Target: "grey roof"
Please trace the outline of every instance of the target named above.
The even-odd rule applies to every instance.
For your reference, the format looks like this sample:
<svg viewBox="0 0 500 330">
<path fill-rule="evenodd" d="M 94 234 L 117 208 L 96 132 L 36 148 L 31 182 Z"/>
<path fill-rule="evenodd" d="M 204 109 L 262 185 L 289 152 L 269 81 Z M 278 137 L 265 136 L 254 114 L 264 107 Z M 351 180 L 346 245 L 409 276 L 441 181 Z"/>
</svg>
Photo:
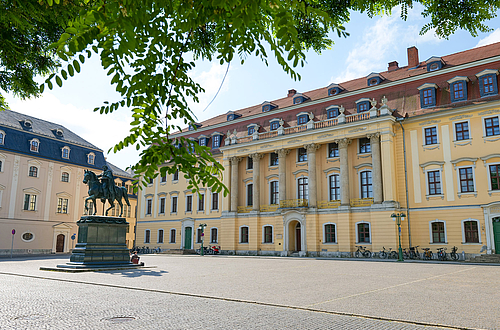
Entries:
<svg viewBox="0 0 500 330">
<path fill-rule="evenodd" d="M 101 149 L 95 146 L 63 126 L 55 123 L 50 122 L 24 114 L 9 110 L 0 111 L 0 124 L 18 129 L 25 130 L 22 123 L 26 120 L 30 120 L 32 123 L 32 127 L 29 131 L 34 133 L 53 138 L 55 137 L 62 140 L 87 147 L 102 151 Z M 56 130 L 59 129 L 63 131 L 63 136 L 56 136 Z"/>
<path fill-rule="evenodd" d="M 123 170 L 116 166 L 106 161 L 107 166 L 112 170 L 114 176 L 125 177 L 132 179 L 134 179 L 133 174 L 128 173 L 128 172 Z"/>
</svg>

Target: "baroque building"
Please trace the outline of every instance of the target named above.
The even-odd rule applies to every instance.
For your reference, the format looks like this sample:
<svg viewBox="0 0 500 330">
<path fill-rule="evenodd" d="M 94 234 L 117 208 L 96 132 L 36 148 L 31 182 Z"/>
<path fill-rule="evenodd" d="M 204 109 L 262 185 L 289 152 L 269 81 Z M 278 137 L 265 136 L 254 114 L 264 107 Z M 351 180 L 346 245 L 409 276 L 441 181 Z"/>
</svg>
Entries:
<svg viewBox="0 0 500 330">
<path fill-rule="evenodd" d="M 133 193 L 133 176 L 106 161 L 102 150 L 88 142 L 63 126 L 9 110 L 2 110 L 0 114 L 0 255 L 10 255 L 12 245 L 14 255 L 29 254 L 68 253 L 76 243 L 74 237 L 78 229 L 76 223 L 85 212 L 85 201 L 89 187 L 82 182 L 84 170 L 90 170 L 96 173 L 102 172 L 102 168 L 105 164 L 113 170 L 116 185 L 128 187 L 131 208 L 126 207 L 124 216 L 130 224 L 127 240 L 130 248 L 134 245 L 135 211 L 138 199 Z M 97 204 L 97 214 L 102 214 L 102 203 Z M 107 214 L 115 215 L 115 208 Z"/>
<path fill-rule="evenodd" d="M 395 61 L 388 64 L 388 70 L 350 81 L 333 83 L 312 91 L 298 92 L 291 89 L 286 97 L 224 114 L 193 125 L 177 134 L 197 141 L 201 145 L 210 147 L 215 157 L 224 167 L 223 181 L 230 191 L 227 198 L 206 188 L 196 195 L 188 189 L 186 180 L 179 174 L 156 178 L 140 193 L 136 244 L 165 249 L 199 249 L 200 243 L 220 245 L 224 253 L 262 255 L 350 256 L 361 245 L 374 252 L 387 248 L 397 249 L 398 228 L 390 215 L 403 212 L 406 216 L 402 224 L 402 247 L 417 246 L 434 250 L 456 246 L 469 257 L 483 252 L 500 254 L 500 98 L 498 92 L 498 78 L 500 66 L 500 43 L 420 61 L 417 47 L 408 48 L 408 65 L 402 67 Z M 203 238 L 199 225 L 203 223 L 207 224 Z"/>
</svg>

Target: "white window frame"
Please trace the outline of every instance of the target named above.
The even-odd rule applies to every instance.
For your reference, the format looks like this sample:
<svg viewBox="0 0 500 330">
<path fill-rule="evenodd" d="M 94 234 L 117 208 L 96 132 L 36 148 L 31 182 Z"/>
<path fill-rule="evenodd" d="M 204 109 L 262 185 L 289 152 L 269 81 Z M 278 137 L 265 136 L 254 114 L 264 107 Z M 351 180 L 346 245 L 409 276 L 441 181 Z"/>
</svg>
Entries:
<svg viewBox="0 0 500 330">
<path fill-rule="evenodd" d="M 70 157 L 70 153 L 71 149 L 67 146 L 64 146 L 61 151 L 61 157 L 64 159 L 69 159 Z M 67 157 L 64 157 L 64 153 L 67 149 Z"/>
<path fill-rule="evenodd" d="M 40 166 L 31 164 L 28 164 L 28 177 L 34 178 L 38 178 L 40 173 Z M 36 176 L 32 176 L 30 175 L 31 167 L 35 167 L 37 169 L 36 174 Z"/>
<path fill-rule="evenodd" d="M 70 201 L 69 197 L 65 196 L 57 196 L 57 200 L 56 213 L 59 214 L 69 214 L 69 209 Z M 59 212 L 59 199 L 63 200 L 62 201 L 61 208 L 61 212 Z M 66 212 L 63 212 L 63 209 L 64 201 L 66 201 Z"/>
<path fill-rule="evenodd" d="M 296 150 L 296 163 L 299 164 L 307 163 L 309 158 L 308 156 L 309 156 L 307 152 L 307 149 L 303 147 L 298 147 L 294 150 Z M 306 152 L 306 158 L 308 158 L 304 161 L 299 161 L 299 149 L 304 149 Z"/>
<path fill-rule="evenodd" d="M 165 230 L 163 228 L 159 228 L 157 231 L 157 242 L 155 243 L 160 244 L 164 244 L 165 242 Z M 159 235 L 161 229 L 163 232 L 162 242 L 159 241 L 159 237 L 160 237 Z"/>
<path fill-rule="evenodd" d="M 480 245 L 484 243 L 482 243 L 481 230 L 480 222 L 478 219 L 468 218 L 461 221 L 462 240 L 462 244 L 465 245 Z M 477 222 L 478 234 L 478 238 L 479 242 L 476 243 L 472 242 L 466 242 L 465 239 L 465 228 L 464 223 L 468 221 L 473 221 Z"/>
<path fill-rule="evenodd" d="M 296 176 L 295 181 L 296 181 L 295 185 L 296 193 L 296 199 L 300 199 L 299 196 L 299 188 L 298 183 L 299 179 L 303 178 L 307 178 L 308 179 L 308 175 L 303 174 L 299 174 L 301 175 Z M 309 202 L 309 191 L 307 191 L 307 199 Z M 308 188 L 307 190 L 309 190 L 309 184 L 309 180 L 308 180 L 308 184 L 307 188 Z"/>
<path fill-rule="evenodd" d="M 475 171 L 475 165 L 470 164 L 472 165 L 468 165 L 458 166 L 456 167 L 457 183 L 457 188 L 458 194 L 459 196 L 463 195 L 472 194 L 477 194 L 477 189 Z M 460 169 L 465 168 L 470 168 L 468 167 L 472 168 L 473 180 L 474 190 L 471 192 L 462 192 L 461 190 L 460 173 Z M 489 168 L 488 171 L 489 173 Z"/>
<path fill-rule="evenodd" d="M 193 209 L 194 199 L 192 194 L 186 194 L 185 199 L 185 213 L 192 213 L 193 211 Z M 188 203 L 188 197 L 191 197 L 191 210 L 189 210 L 187 209 Z"/>
<path fill-rule="evenodd" d="M 158 198 L 158 214 L 161 215 L 165 215 L 167 207 L 166 200 L 166 194 L 161 194 Z M 164 202 L 164 212 L 161 212 L 161 203 L 162 199 Z"/>
<path fill-rule="evenodd" d="M 204 212 L 206 208 L 206 205 L 207 199 L 205 195 L 205 193 L 200 193 L 202 192 L 198 193 L 197 208 L 197 212 Z M 203 209 L 201 209 L 199 208 L 200 204 L 201 196 L 203 196 L 203 204 L 202 202 Z"/>
<path fill-rule="evenodd" d="M 340 151 L 338 145 L 338 143 L 334 142 L 330 142 L 326 143 L 326 159 L 332 160 L 336 160 L 340 158 Z M 339 151 L 339 156 L 335 157 L 330 157 L 329 150 L 329 146 L 330 144 L 334 144 L 335 143 L 337 144 L 337 148 Z M 358 147 L 358 152 L 359 150 L 359 145 Z"/>
<path fill-rule="evenodd" d="M 210 208 L 211 206 L 210 210 L 213 211 L 218 211 L 220 208 L 220 196 L 218 192 L 213 192 L 211 193 Z M 214 194 L 217 194 L 217 208 L 213 208 L 214 203 L 213 200 L 214 200 L 213 198 Z"/>
<path fill-rule="evenodd" d="M 144 244 L 151 244 L 151 230 L 149 229 L 145 229 L 144 232 Z M 146 242 L 146 236 L 147 238 L 146 232 L 148 232 L 149 230 L 149 242 Z"/>
<path fill-rule="evenodd" d="M 145 216 L 152 216 L 153 212 L 153 198 L 151 197 L 147 197 L 145 201 Z M 149 201 L 151 204 L 151 208 L 149 214 L 148 211 L 148 207 Z"/>
<path fill-rule="evenodd" d="M 30 152 L 34 152 L 39 153 L 40 145 L 40 141 L 36 138 L 32 138 L 34 139 L 29 140 L 29 148 Z M 33 150 L 33 143 L 35 142 L 37 143 L 36 150 Z"/>
<path fill-rule="evenodd" d="M 429 200 L 429 198 L 434 197 L 440 197 L 444 199 L 445 188 L 444 184 L 443 175 L 443 169 L 444 161 L 443 164 L 436 164 L 436 161 L 431 164 L 423 166 L 421 165 L 424 176 L 425 189 L 426 193 L 426 199 Z M 437 194 L 431 195 L 430 196 L 429 191 L 428 172 L 433 171 L 434 171 L 438 170 L 440 174 L 441 184 L 441 194 Z"/>
<path fill-rule="evenodd" d="M 496 135 L 486 136 L 485 119 L 496 117 L 498 118 L 500 125 L 500 115 L 496 115 L 488 114 L 489 115 L 485 115 L 481 116 L 482 125 L 483 131 L 483 138 L 487 139 L 488 138 L 493 138 L 500 137 L 500 135 Z"/>
<path fill-rule="evenodd" d="M 337 245 L 338 243 L 337 234 L 338 236 L 337 229 L 337 224 L 332 222 L 326 222 L 328 223 L 324 223 L 322 227 L 323 227 L 323 239 L 322 244 L 329 245 Z M 335 229 L 335 242 L 326 242 L 326 225 L 334 225 Z M 371 237 L 371 227 L 370 229 L 370 239 Z M 357 226 L 356 227 L 357 229 Z"/>
<path fill-rule="evenodd" d="M 439 147 L 440 145 L 440 137 L 439 126 L 437 125 L 428 125 L 422 127 L 422 146 L 425 148 L 430 148 Z M 436 129 L 436 133 L 437 143 L 433 144 L 426 144 L 426 140 L 425 129 L 432 128 L 435 127 Z"/>
<path fill-rule="evenodd" d="M 253 197 L 254 191 L 253 182 L 252 178 L 248 178 L 251 180 L 246 181 L 245 184 L 245 206 L 253 206 Z M 249 202 L 248 195 L 248 185 L 252 185 L 252 205 L 249 205 L 248 202 Z"/>
<path fill-rule="evenodd" d="M 271 168 L 275 168 L 279 166 L 279 156 L 278 153 L 274 152 L 270 152 L 269 155 L 269 161 L 268 166 Z M 277 165 L 275 165 L 271 164 L 271 154 L 272 154 L 275 153 L 277 155 L 278 163 Z"/>
<path fill-rule="evenodd" d="M 491 176 L 490 169 L 490 165 L 500 165 L 500 162 L 493 162 L 489 163 L 485 163 L 487 175 L 488 181 L 488 191 L 491 195 L 492 192 L 500 192 L 500 190 L 494 190 L 492 189 Z"/>
<path fill-rule="evenodd" d="M 371 245 L 372 243 L 372 234 L 371 223 L 367 221 L 360 221 L 355 223 L 355 240 L 356 244 L 365 245 Z M 358 228 L 358 224 L 365 224 L 365 223 L 369 225 L 369 242 L 359 242 Z"/>
<path fill-rule="evenodd" d="M 210 230 L 210 244 L 218 244 L 219 240 L 219 232 L 218 227 L 211 227 Z M 216 242 L 213 242 L 212 231 L 214 229 L 218 230 L 217 231 L 217 237 L 215 241 Z"/>
<path fill-rule="evenodd" d="M 373 169 L 370 167 L 363 167 L 358 169 L 358 174 L 357 172 L 358 177 L 358 181 L 359 187 L 358 185 L 359 193 L 359 198 L 362 199 L 373 198 Z M 366 171 L 371 172 L 371 176 L 372 184 L 371 182 L 372 190 L 372 196 L 364 197 L 362 195 L 362 188 L 361 173 L 364 172 L 368 172 Z"/>
<path fill-rule="evenodd" d="M 169 244 L 176 244 L 176 239 L 177 229 L 175 228 L 171 228 L 169 232 Z M 176 232 L 175 233 L 174 235 L 175 241 L 173 242 L 171 241 L 172 235 L 172 231 Z"/>
<path fill-rule="evenodd" d="M 274 244 L 274 226 L 270 224 L 266 224 L 262 226 L 262 244 Z M 272 230 L 272 234 L 271 237 L 272 238 L 271 242 L 265 242 L 265 229 L 263 228 L 270 226 Z"/>
<path fill-rule="evenodd" d="M 69 172 L 68 171 L 64 171 L 64 169 L 61 173 L 61 179 L 60 181 L 65 183 L 69 183 L 70 182 L 71 176 Z M 63 175 L 65 172 L 68 176 L 68 180 L 66 181 L 63 180 Z"/>
<path fill-rule="evenodd" d="M 470 121 L 469 119 L 462 119 L 458 120 L 452 121 L 453 127 L 453 142 L 468 142 L 466 141 L 472 140 L 472 132 L 471 128 Z M 469 133 L 469 139 L 457 140 L 456 129 L 456 124 L 461 123 L 463 123 L 466 122 L 468 123 Z"/>
<path fill-rule="evenodd" d="M 0 130 L 0 135 L 2 135 L 2 138 L 0 142 L 0 145 L 4 145 L 5 144 L 5 140 L 6 134 L 3 130 Z"/>
<path fill-rule="evenodd" d="M 87 163 L 90 164 L 94 165 L 95 163 L 95 154 L 92 152 L 91 152 L 87 154 Z"/>
<path fill-rule="evenodd" d="M 250 240 L 250 233 L 249 226 L 247 225 L 241 225 L 243 226 L 239 226 L 239 239 L 238 244 L 244 244 L 249 244 Z M 244 243 L 242 241 L 242 234 L 241 236 L 242 232 L 241 231 L 243 227 L 249 228 L 248 229 L 248 242 L 244 242 Z"/>
<path fill-rule="evenodd" d="M 439 245 L 446 245 L 448 244 L 447 233 L 447 228 L 446 221 L 444 220 L 437 219 L 429 221 L 429 235 L 430 241 L 429 239 L 430 244 Z M 432 224 L 437 222 L 443 222 L 444 224 L 444 228 L 445 242 L 433 242 L 432 228 Z"/>
<path fill-rule="evenodd" d="M 179 209 L 179 194 L 177 193 L 171 193 L 170 200 L 170 214 L 172 215 L 176 215 L 178 213 Z M 176 205 L 176 210 L 175 212 L 171 211 L 173 210 L 174 201 L 174 197 L 175 197 L 177 202 Z"/>
<path fill-rule="evenodd" d="M 330 190 L 331 176 L 333 176 L 335 175 L 339 177 L 339 184 L 340 182 L 339 191 L 339 195 L 341 195 L 341 183 L 340 178 L 341 180 L 340 172 L 338 171 L 332 170 L 327 173 L 327 181 L 328 179 L 327 186 L 327 193 L 328 201 L 332 201 L 330 198 Z M 372 180 L 373 182 L 373 179 Z M 340 198 L 339 199 L 340 201 Z"/>
<path fill-rule="evenodd" d="M 372 153 L 372 147 L 371 140 L 366 136 L 362 137 L 357 138 L 357 155 L 360 156 L 364 156 L 371 155 Z M 361 139 L 367 139 L 370 143 L 370 152 L 361 153 L 360 150 L 360 143 Z M 340 153 L 339 156 L 340 158 Z"/>
<path fill-rule="evenodd" d="M 268 181 L 269 191 L 269 205 L 279 205 L 279 192 L 280 194 L 279 185 L 279 179 L 272 179 Z M 271 184 L 272 182 L 276 182 L 277 183 L 278 193 L 278 203 L 276 204 L 272 204 L 272 188 L 271 190 L 272 185 Z"/>
</svg>

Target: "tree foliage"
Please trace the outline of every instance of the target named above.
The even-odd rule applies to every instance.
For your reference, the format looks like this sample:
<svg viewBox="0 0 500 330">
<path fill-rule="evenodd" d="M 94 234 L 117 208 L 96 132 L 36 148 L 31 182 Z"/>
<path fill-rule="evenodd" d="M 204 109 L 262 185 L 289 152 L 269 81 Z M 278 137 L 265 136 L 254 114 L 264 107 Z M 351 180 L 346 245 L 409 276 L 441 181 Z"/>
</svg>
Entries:
<svg viewBox="0 0 500 330">
<path fill-rule="evenodd" d="M 185 127 L 196 121 L 188 105 L 189 99 L 198 102 L 198 95 L 205 90 L 188 75 L 196 65 L 192 59 L 217 60 L 222 64 L 230 62 L 237 58 L 243 63 L 248 56 L 257 56 L 267 64 L 268 58 L 274 58 L 293 79 L 301 79 L 295 68 L 304 65 L 306 51 L 311 50 L 319 52 L 332 46 L 331 31 L 340 37 L 348 35 L 343 26 L 350 19 L 350 12 L 357 11 L 366 13 L 371 16 L 390 13 L 394 7 L 399 6 L 402 18 L 406 19 L 408 9 L 420 2 L 424 7 L 423 15 L 431 19 L 422 29 L 421 34 L 433 28 L 438 36 L 446 38 L 460 28 L 467 30 L 473 35 L 489 30 L 483 22 L 494 17 L 500 5 L 499 1 L 441 0 L 385 0 L 381 1 L 363 0 L 272 0 L 72 0 L 79 3 L 78 14 L 71 13 L 72 18 L 58 25 L 65 28 L 54 48 L 63 66 L 47 78 L 44 86 L 53 88 L 54 82 L 58 85 L 81 70 L 81 66 L 89 56 L 99 56 L 103 66 L 120 96 L 94 109 L 104 114 L 126 108 L 133 112 L 130 133 L 112 149 L 117 152 L 128 146 L 147 147 L 141 153 L 141 161 L 132 168 L 146 179 L 181 170 L 190 181 L 193 189 L 202 185 L 211 186 L 216 192 L 224 188 L 221 181 L 222 166 L 217 163 L 207 148 L 171 134 L 182 128 L 172 123 L 174 119 L 181 118 Z M 38 0 L 41 12 L 67 7 L 68 2 L 57 0 Z M 47 18 L 43 16 L 25 24 L 32 27 Z M 30 88 L 22 89 L 26 95 L 35 94 Z M 47 71 L 33 70 L 32 74 L 43 73 Z"/>
</svg>

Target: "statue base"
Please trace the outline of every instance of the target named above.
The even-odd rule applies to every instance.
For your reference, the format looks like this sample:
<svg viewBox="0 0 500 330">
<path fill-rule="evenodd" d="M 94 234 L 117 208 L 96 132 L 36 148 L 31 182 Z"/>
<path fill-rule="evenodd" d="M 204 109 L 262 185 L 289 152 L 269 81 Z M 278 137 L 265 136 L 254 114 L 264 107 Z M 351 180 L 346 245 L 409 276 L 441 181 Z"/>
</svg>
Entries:
<svg viewBox="0 0 500 330">
<path fill-rule="evenodd" d="M 57 268 L 67 270 L 71 269 L 83 271 L 107 270 L 116 269 L 131 269 L 144 267 L 144 264 L 133 264 L 130 260 L 130 255 L 129 250 L 126 244 L 126 233 L 129 224 L 126 222 L 125 218 L 104 216 L 84 216 L 77 222 L 78 228 L 78 240 L 70 258 L 70 262 L 62 265 L 57 265 Z"/>
</svg>

